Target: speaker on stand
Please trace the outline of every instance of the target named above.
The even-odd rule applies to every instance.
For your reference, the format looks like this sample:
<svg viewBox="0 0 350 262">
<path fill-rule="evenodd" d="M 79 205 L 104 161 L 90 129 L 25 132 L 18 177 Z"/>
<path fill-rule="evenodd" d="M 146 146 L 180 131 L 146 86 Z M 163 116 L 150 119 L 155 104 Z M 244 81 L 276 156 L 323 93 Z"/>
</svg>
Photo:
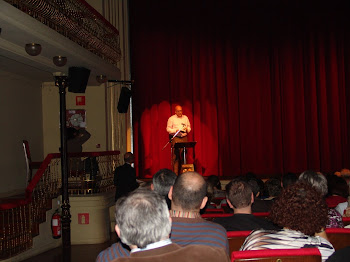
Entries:
<svg viewBox="0 0 350 262">
<path fill-rule="evenodd" d="M 130 101 L 131 95 L 132 95 L 132 91 L 127 87 L 123 86 L 120 94 L 117 108 L 119 113 L 127 113 Z"/>
<path fill-rule="evenodd" d="M 69 67 L 68 78 L 68 90 L 69 92 L 78 93 L 85 93 L 85 92 L 90 74 L 90 70 L 86 68 L 82 67 Z"/>
</svg>

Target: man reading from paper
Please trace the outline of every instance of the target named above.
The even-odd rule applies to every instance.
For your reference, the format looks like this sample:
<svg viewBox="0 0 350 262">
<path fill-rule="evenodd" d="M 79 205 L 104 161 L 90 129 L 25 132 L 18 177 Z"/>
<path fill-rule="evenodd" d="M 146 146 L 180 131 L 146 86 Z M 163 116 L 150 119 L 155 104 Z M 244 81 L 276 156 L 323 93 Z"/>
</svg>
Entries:
<svg viewBox="0 0 350 262">
<path fill-rule="evenodd" d="M 183 149 L 177 149 L 173 148 L 175 143 L 180 142 L 187 142 L 187 136 L 191 129 L 189 120 L 187 116 L 182 114 L 182 108 L 179 104 L 175 108 L 175 115 L 171 116 L 168 120 L 166 129 L 169 134 L 169 139 L 171 139 L 176 133 L 176 135 L 172 141 L 172 158 L 173 170 L 178 176 L 179 172 L 180 167 L 181 169 Z"/>
</svg>

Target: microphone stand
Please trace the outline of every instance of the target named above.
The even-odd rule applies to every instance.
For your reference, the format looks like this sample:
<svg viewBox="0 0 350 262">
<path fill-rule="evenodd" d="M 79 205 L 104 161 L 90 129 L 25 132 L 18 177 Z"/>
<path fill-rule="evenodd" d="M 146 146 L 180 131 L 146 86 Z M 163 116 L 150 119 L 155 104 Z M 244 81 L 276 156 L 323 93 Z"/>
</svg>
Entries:
<svg viewBox="0 0 350 262">
<path fill-rule="evenodd" d="M 162 151 L 166 148 L 168 144 L 172 142 L 172 141 L 177 135 L 181 130 L 182 129 L 178 130 L 170 140 L 166 143 L 162 149 Z"/>
</svg>

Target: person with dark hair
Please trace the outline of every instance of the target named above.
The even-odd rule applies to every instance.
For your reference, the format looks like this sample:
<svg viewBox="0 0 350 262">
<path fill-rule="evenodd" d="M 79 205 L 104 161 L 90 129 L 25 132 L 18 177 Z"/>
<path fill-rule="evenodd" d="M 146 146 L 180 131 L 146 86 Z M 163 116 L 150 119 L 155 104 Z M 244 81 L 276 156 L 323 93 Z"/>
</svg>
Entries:
<svg viewBox="0 0 350 262">
<path fill-rule="evenodd" d="M 207 198 L 207 186 L 206 182 L 201 175 L 195 172 L 187 172 L 178 176 L 173 187 L 169 190 L 169 199 L 171 199 L 171 206 L 170 215 L 173 221 L 172 226 L 171 238 L 173 242 L 183 245 L 198 244 L 223 248 L 229 253 L 228 241 L 227 238 L 226 231 L 222 226 L 212 222 L 204 220 L 200 215 L 199 210 L 206 206 Z"/>
<path fill-rule="evenodd" d="M 276 224 L 284 228 L 278 231 L 264 230 L 257 230 L 252 232 L 246 239 L 240 250 L 284 249 L 306 248 L 315 247 L 319 249 L 322 257 L 322 261 L 326 261 L 327 259 L 334 251 L 332 244 L 328 241 L 327 236 L 324 230 L 326 226 L 328 218 L 327 211 L 327 206 L 320 193 L 309 184 L 302 182 L 297 182 L 284 190 L 272 206 L 270 216 L 271 220 Z"/>
<path fill-rule="evenodd" d="M 129 193 L 134 190 L 139 186 L 136 180 L 136 174 L 135 169 L 130 165 L 135 162 L 134 161 L 134 155 L 130 152 L 128 152 L 124 154 L 124 165 L 120 166 L 117 167 L 114 172 L 114 184 L 116 188 L 115 201 L 117 201 L 120 197 L 125 196 Z"/>
<path fill-rule="evenodd" d="M 307 170 L 302 173 L 299 177 L 299 181 L 303 181 L 309 184 L 315 188 L 319 193 L 321 193 L 322 198 L 325 198 L 327 194 L 328 190 L 327 181 L 326 177 L 321 173 L 317 173 L 317 172 L 311 170 Z M 336 210 L 333 208 L 329 208 L 328 211 L 328 217 L 327 228 L 342 228 L 344 227 L 341 214 Z"/>
<path fill-rule="evenodd" d="M 265 200 L 260 199 L 259 197 L 261 194 L 261 187 L 259 186 L 258 179 L 256 178 L 252 178 L 247 181 L 247 182 L 250 186 L 252 190 L 254 197 L 254 201 L 252 204 L 251 208 L 253 213 L 260 212 L 269 212 L 273 201 Z"/>
<path fill-rule="evenodd" d="M 221 188 L 221 183 L 219 177 L 216 175 L 209 175 L 206 180 L 208 187 L 210 186 L 211 187 L 213 191 L 213 196 L 211 197 L 216 198 L 221 197 L 225 197 L 225 193 Z"/>
<path fill-rule="evenodd" d="M 247 182 L 240 180 L 232 180 L 226 187 L 227 202 L 230 207 L 234 210 L 234 215 L 229 217 L 215 218 L 213 222 L 220 224 L 228 231 L 245 231 L 259 229 L 269 229 L 274 230 L 279 228 L 275 226 L 269 221 L 262 218 L 256 217 L 252 214 L 252 210 L 251 206 L 254 201 L 254 196 L 252 190 L 250 186 Z"/>
<path fill-rule="evenodd" d="M 264 200 L 272 200 L 276 198 L 281 193 L 282 189 L 280 180 L 276 178 L 271 178 L 265 182 L 265 187 L 267 190 L 268 194 L 268 198 Z"/>
<path fill-rule="evenodd" d="M 286 188 L 290 185 L 295 183 L 298 179 L 297 175 L 294 173 L 289 172 L 284 175 L 283 174 L 282 181 L 282 187 L 285 188 Z"/>
<path fill-rule="evenodd" d="M 143 189 L 139 189 L 134 191 L 127 196 L 122 198 L 117 201 L 115 214 L 116 222 L 115 230 L 123 243 L 127 244 L 131 249 L 129 257 L 119 257 L 114 262 L 129 261 L 166 261 L 170 262 L 185 261 L 219 261 L 230 262 L 229 258 L 223 249 L 214 247 L 206 247 L 199 245 L 194 245 L 190 247 L 182 247 L 172 242 L 169 236 L 171 229 L 171 219 L 165 202 L 163 197 L 153 191 Z"/>
<path fill-rule="evenodd" d="M 328 183 L 328 189 L 329 195 L 326 199 L 327 205 L 331 208 L 335 208 L 338 204 L 342 203 L 347 202 L 347 198 L 349 195 L 349 188 L 347 183 L 345 179 L 341 177 L 339 177 L 335 175 L 331 175 L 327 177 Z"/>
<path fill-rule="evenodd" d="M 151 189 L 158 193 L 159 195 L 163 196 L 167 203 L 169 210 L 171 207 L 171 202 L 169 198 L 168 199 L 168 194 L 170 189 L 174 184 L 177 177 L 177 175 L 172 171 L 168 169 L 160 169 L 153 177 L 152 181 Z"/>
</svg>

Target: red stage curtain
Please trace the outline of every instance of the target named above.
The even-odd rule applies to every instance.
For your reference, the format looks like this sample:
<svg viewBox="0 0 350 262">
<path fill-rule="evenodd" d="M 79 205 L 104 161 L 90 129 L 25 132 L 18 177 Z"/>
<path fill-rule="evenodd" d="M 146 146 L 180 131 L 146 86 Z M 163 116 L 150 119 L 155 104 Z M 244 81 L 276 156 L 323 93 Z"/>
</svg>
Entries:
<svg viewBox="0 0 350 262">
<path fill-rule="evenodd" d="M 213 174 L 230 177 L 251 171 L 262 176 L 302 171 L 311 169 L 329 172 L 350 166 L 349 143 L 349 122 L 350 105 L 349 80 L 350 44 L 346 1 L 339 1 L 335 4 L 318 2 L 314 5 L 296 1 L 198 1 L 130 0 L 130 15 L 132 70 L 135 83 L 133 90 L 133 111 L 136 164 L 140 177 L 150 177 L 161 168 L 170 168 L 170 147 L 160 150 L 169 139 L 165 129 L 167 120 L 174 112 L 174 106 L 179 103 L 193 126 L 188 140 L 198 141 L 193 158 L 197 171 L 206 176 Z"/>
</svg>

